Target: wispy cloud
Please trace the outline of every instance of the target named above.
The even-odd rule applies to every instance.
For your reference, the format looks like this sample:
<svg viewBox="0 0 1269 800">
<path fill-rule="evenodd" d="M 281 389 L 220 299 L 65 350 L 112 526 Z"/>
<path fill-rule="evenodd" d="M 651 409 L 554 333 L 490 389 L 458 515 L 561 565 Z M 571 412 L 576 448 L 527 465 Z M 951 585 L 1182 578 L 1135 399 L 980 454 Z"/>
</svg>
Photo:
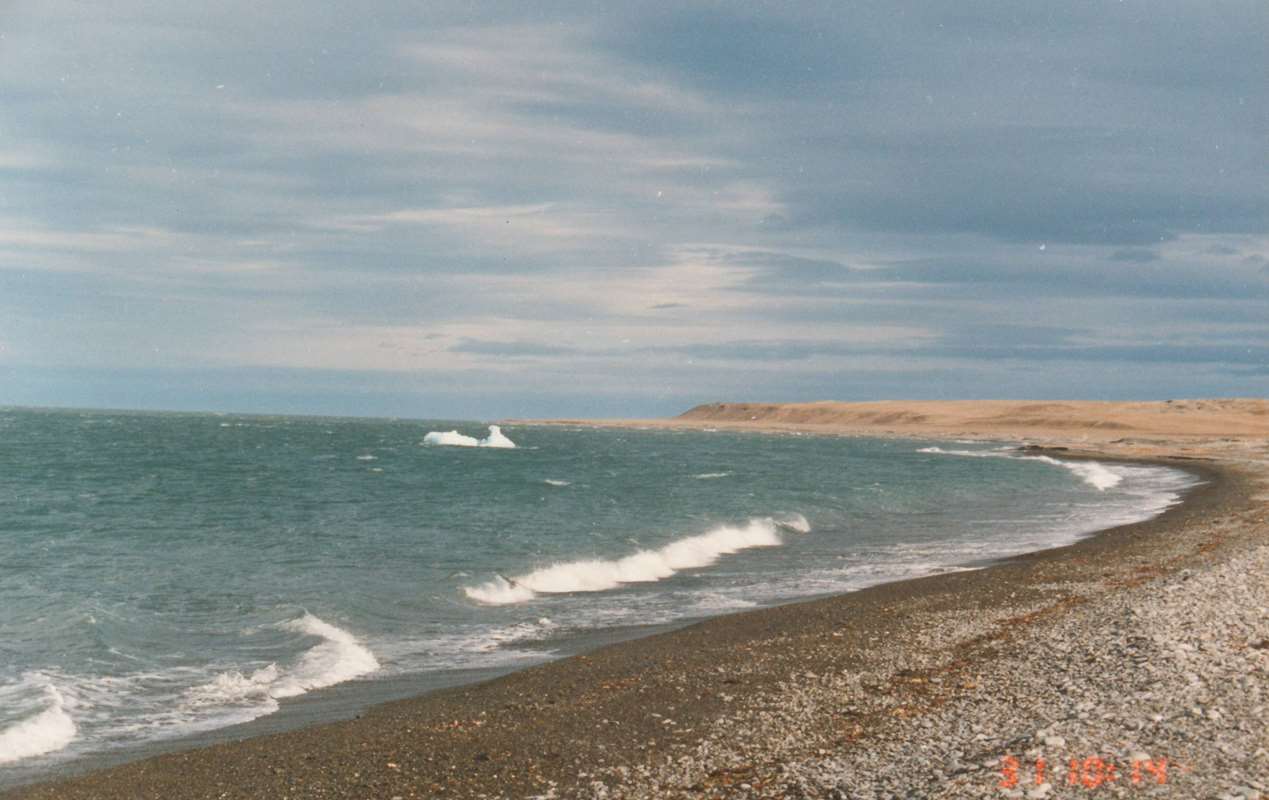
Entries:
<svg viewBox="0 0 1269 800">
<path fill-rule="evenodd" d="M 1125 4 L 1031 9 L 995 2 L 933 3 L 906 15 L 887 7 L 637 6 L 599 10 L 572 2 L 476 9 L 457 3 L 383 3 L 370 14 L 327 3 L 81 4 L 53 0 L 11 9 L 0 50 L 0 362 L 12 402 L 203 402 L 171 375 L 201 370 L 222 404 L 243 408 L 253 394 L 295 408 L 355 410 L 357 396 L 409 413 L 411 397 L 434 396 L 465 413 L 465 390 L 519 415 L 567 408 L 660 413 L 702 398 L 1059 393 L 1081 385 L 1090 396 L 1265 392 L 1264 317 L 1269 294 L 1269 199 L 1263 169 L 1265 82 L 1264 18 L 1254 3 L 1235 3 L 1216 14 L 1195 5 L 1144 16 Z M 269 393 L 269 373 L 287 388 Z"/>
</svg>

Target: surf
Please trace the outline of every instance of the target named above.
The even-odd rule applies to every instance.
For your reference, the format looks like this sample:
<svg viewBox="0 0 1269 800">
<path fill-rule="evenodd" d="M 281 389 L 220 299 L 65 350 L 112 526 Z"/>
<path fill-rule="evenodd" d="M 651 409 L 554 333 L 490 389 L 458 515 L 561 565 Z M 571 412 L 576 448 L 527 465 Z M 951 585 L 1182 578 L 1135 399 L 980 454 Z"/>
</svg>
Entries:
<svg viewBox="0 0 1269 800">
<path fill-rule="evenodd" d="M 316 689 L 325 688 L 375 672 L 381 665 L 375 655 L 352 634 L 309 613 L 299 618 L 279 624 L 278 628 L 317 638 L 321 641 L 303 652 L 294 664 L 286 668 L 273 663 L 253 671 L 248 675 L 236 670 L 221 673 L 211 681 L 188 690 L 185 697 L 195 705 L 215 705 L 238 702 L 254 697 L 264 700 L 262 714 L 277 710 L 275 700 L 296 697 Z"/>
<path fill-rule="evenodd" d="M 1123 480 L 1123 476 L 1109 467 L 1097 461 L 1065 461 L 1045 455 L 1021 455 L 1012 450 L 948 450 L 935 446 L 917 449 L 918 453 L 949 455 L 968 457 L 989 457 L 1022 460 L 1037 461 L 1066 469 L 1086 483 L 1099 491 L 1104 491 L 1119 485 Z"/>
<path fill-rule="evenodd" d="M 0 765 L 61 750 L 68 746 L 77 736 L 78 728 L 68 711 L 66 699 L 50 679 L 38 677 L 43 698 L 46 704 L 41 711 L 0 730 Z"/>
<path fill-rule="evenodd" d="M 541 594 L 603 592 L 626 584 L 658 582 L 685 570 L 708 567 L 724 556 L 755 548 L 776 547 L 783 545 L 782 532 L 807 533 L 812 529 L 802 514 L 790 514 L 779 518 L 765 517 L 751 519 L 743 525 L 723 525 L 704 533 L 676 540 L 656 550 L 641 550 L 616 560 L 590 559 L 559 563 L 514 577 L 498 574 L 490 581 L 463 589 L 467 597 L 482 604 L 503 605 L 526 602 Z"/>
</svg>

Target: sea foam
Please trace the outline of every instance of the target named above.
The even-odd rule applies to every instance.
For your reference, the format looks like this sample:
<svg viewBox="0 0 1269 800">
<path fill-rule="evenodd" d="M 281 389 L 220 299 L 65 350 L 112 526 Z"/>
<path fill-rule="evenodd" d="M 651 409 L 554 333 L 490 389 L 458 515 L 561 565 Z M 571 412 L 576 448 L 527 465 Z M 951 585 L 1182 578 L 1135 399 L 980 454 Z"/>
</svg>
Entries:
<svg viewBox="0 0 1269 800">
<path fill-rule="evenodd" d="M 0 764 L 11 762 L 64 749 L 77 736 L 77 726 L 67 710 L 65 698 L 52 682 L 40 679 L 45 705 L 41 711 L 0 730 Z"/>
<path fill-rule="evenodd" d="M 945 450 L 936 446 L 917 449 L 919 453 L 939 454 L 972 457 L 990 457 L 1037 461 L 1067 469 L 1089 485 L 1101 491 L 1117 486 L 1122 482 L 1123 476 L 1104 464 L 1094 461 L 1064 461 L 1044 455 L 1019 455 L 1011 450 Z"/>
<path fill-rule="evenodd" d="M 488 426 L 489 435 L 484 440 L 462 434 L 455 430 L 445 432 L 433 431 L 426 434 L 423 441 L 424 445 L 439 446 L 470 447 L 481 447 L 511 449 L 516 447 L 515 443 L 503 434 L 499 426 L 495 425 Z"/>
<path fill-rule="evenodd" d="M 378 670 L 380 665 L 375 655 L 350 633 L 306 612 L 302 617 L 279 625 L 283 629 L 319 638 L 323 640 L 304 652 L 292 666 L 284 668 L 271 664 L 247 674 L 234 670 L 219 674 L 212 681 L 187 690 L 185 699 L 195 706 L 236 704 L 252 700 L 262 701 L 259 716 L 277 710 L 277 699 L 295 697 L 312 690 L 332 686 Z"/>
<path fill-rule="evenodd" d="M 301 618 L 284 624 L 286 628 L 312 636 L 320 637 L 323 641 L 306 651 L 292 669 L 271 689 L 271 695 L 276 698 L 296 696 L 310 690 L 331 686 L 378 670 L 380 665 L 374 654 L 347 631 L 330 624 L 307 612 Z"/>
<path fill-rule="evenodd" d="M 525 602 L 540 594 L 606 591 L 628 583 L 658 582 L 682 570 L 710 566 L 722 556 L 753 548 L 782 545 L 781 530 L 805 533 L 811 529 L 808 521 L 800 513 L 778 518 L 766 517 L 751 519 L 743 526 L 721 526 L 705 533 L 679 539 L 655 550 L 642 550 L 622 558 L 610 560 L 596 559 L 559 563 L 511 578 L 499 575 L 490 581 L 463 589 L 468 598 L 490 605 L 501 605 Z"/>
</svg>

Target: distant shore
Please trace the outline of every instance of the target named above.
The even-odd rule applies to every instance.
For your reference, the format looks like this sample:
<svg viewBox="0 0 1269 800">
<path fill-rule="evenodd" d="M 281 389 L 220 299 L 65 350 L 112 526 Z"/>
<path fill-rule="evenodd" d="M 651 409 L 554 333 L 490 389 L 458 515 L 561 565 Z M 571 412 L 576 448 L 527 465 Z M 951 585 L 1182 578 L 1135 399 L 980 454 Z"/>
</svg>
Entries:
<svg viewBox="0 0 1269 800">
<path fill-rule="evenodd" d="M 1269 789 L 1269 741 L 1263 725 L 1269 665 L 1266 575 L 1269 571 L 1269 420 L 1262 400 L 1144 409 L 1100 408 L 1105 426 L 1070 404 L 1014 404 L 1008 409 L 891 404 L 886 408 L 715 404 L 672 420 L 567 423 L 998 439 L 1049 445 L 1059 457 L 1141 460 L 1187 469 L 1206 480 L 1179 505 L 1153 520 L 1110 529 L 1067 547 L 1033 553 L 980 570 L 896 582 L 828 598 L 730 615 L 466 686 L 379 706 L 352 720 L 150 758 L 64 781 L 17 789 L 3 798 L 178 798 L 685 797 L 1085 797 L 1104 784 L 1124 796 L 1245 797 Z M 968 424 L 993 412 L 1014 424 Z"/>
<path fill-rule="evenodd" d="M 1058 446 L 1092 447 L 1121 454 L 1167 455 L 1200 448 L 1207 456 L 1214 449 L 1236 454 L 1247 445 L 1263 447 L 1269 439 L 1269 400 L 1253 398 L 1135 402 L 1059 401 L 909 401 L 778 403 L 713 403 L 697 406 L 674 418 L 610 420 L 532 420 L 523 422 L 620 427 L 714 429 L 924 438 L 956 438 L 1026 440 Z"/>
</svg>

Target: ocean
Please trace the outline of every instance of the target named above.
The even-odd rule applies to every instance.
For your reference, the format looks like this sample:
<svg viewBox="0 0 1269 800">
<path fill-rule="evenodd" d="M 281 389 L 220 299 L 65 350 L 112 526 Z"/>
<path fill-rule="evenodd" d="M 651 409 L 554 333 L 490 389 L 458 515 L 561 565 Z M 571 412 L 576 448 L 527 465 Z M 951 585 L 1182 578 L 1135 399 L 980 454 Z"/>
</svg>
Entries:
<svg viewBox="0 0 1269 800">
<path fill-rule="evenodd" d="M 975 568 L 1008 555 L 1061 545 L 1108 526 L 1151 518 L 1176 502 L 1196 478 L 1172 468 L 1079 461 L 1023 453 L 1004 445 L 753 433 L 542 426 L 489 427 L 471 422 L 0 409 L 0 786 L 242 732 L 241 723 L 273 719 L 305 722 L 353 713 L 371 703 L 558 657 L 595 643 L 715 615 L 925 574 Z"/>
</svg>

